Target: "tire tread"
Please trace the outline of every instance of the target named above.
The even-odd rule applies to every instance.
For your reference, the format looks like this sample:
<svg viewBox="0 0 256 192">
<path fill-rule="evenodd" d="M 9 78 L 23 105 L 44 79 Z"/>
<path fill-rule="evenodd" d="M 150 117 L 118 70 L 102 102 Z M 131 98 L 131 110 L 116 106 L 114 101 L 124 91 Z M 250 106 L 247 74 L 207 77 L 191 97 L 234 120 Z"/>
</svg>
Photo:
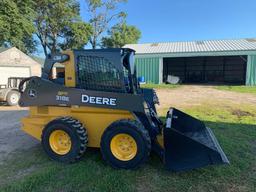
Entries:
<svg viewBox="0 0 256 192">
<path fill-rule="evenodd" d="M 51 123 L 55 121 L 60 122 L 67 125 L 70 128 L 76 131 L 76 135 L 77 134 L 80 141 L 80 149 L 75 158 L 71 159 L 70 160 L 71 163 L 75 162 L 81 159 L 82 156 L 85 152 L 87 148 L 88 142 L 88 136 L 86 128 L 83 125 L 80 121 L 73 118 L 69 116 L 65 116 L 67 117 L 60 117 L 56 119 L 49 123 Z M 46 129 L 43 130 L 42 138 L 43 140 L 44 131 L 46 131 Z"/>
<path fill-rule="evenodd" d="M 104 135 L 106 131 L 110 132 L 114 130 L 117 127 L 121 125 L 129 125 L 134 128 L 135 128 L 137 132 L 141 135 L 145 143 L 145 145 L 147 153 L 140 162 L 137 166 L 133 167 L 128 167 L 124 169 L 135 169 L 147 161 L 151 151 L 151 140 L 148 132 L 143 125 L 143 124 L 135 120 L 127 119 L 122 119 L 117 121 L 116 121 L 109 126 L 105 131 L 102 138 L 104 138 Z M 104 160 L 105 161 L 113 167 L 116 168 L 120 168 L 112 163 L 108 158 L 104 152 L 103 153 L 102 144 L 103 140 L 101 140 L 101 146 L 102 156 Z"/>
</svg>

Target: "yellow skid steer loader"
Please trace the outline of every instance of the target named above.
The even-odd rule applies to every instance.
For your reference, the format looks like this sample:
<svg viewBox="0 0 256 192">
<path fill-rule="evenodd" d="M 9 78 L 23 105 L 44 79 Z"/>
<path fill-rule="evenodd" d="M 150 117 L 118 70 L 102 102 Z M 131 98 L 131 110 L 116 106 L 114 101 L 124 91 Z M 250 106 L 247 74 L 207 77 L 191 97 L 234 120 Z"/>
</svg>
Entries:
<svg viewBox="0 0 256 192">
<path fill-rule="evenodd" d="M 118 168 L 131 169 L 136 168 L 145 162 L 152 151 L 156 152 L 163 161 L 167 169 L 176 171 L 187 170 L 213 164 L 225 164 L 229 162 L 211 130 L 205 127 L 204 123 L 174 108 L 169 108 L 165 124 L 159 119 L 155 106 L 158 102 L 158 98 L 154 90 L 140 88 L 137 79 L 134 58 L 135 51 L 130 49 L 104 49 L 100 50 L 76 50 L 50 55 L 46 60 L 42 76 L 27 78 L 20 84 L 19 89 L 21 96 L 19 104 L 24 107 L 30 106 L 29 116 L 22 119 L 22 130 L 41 141 L 43 148 L 50 158 L 62 162 L 74 162 L 80 159 L 85 152 L 87 147 L 93 147 L 100 148 L 103 159 L 113 167 Z M 65 72 L 59 72 L 54 79 L 52 75 L 52 69 L 55 63 L 63 63 Z M 22 87 L 26 82 L 26 88 Z"/>
</svg>

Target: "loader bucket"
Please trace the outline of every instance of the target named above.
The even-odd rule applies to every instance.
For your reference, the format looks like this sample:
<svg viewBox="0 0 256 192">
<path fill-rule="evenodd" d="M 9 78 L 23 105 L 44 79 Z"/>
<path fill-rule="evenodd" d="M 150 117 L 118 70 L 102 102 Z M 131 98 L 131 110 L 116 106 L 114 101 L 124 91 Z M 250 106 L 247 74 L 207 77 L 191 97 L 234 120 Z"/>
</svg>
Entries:
<svg viewBox="0 0 256 192">
<path fill-rule="evenodd" d="M 166 125 L 164 129 L 164 162 L 167 169 L 175 171 L 181 171 L 188 170 L 205 166 L 209 165 L 220 164 L 228 164 L 229 162 L 225 154 L 221 148 L 218 142 L 210 128 L 205 127 L 205 124 L 201 121 L 186 114 L 176 109 L 172 108 L 168 111 Z"/>
</svg>

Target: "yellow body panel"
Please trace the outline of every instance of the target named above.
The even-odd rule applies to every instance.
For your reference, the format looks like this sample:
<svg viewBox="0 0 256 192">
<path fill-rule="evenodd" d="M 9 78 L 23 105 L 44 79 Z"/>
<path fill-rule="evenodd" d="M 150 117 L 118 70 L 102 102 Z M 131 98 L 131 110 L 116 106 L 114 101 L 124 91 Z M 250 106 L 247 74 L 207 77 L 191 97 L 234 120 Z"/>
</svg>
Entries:
<svg viewBox="0 0 256 192">
<path fill-rule="evenodd" d="M 45 106 L 41 107 L 30 107 L 30 112 L 29 116 L 22 119 L 22 128 L 25 132 L 39 140 L 41 140 L 42 131 L 47 124 L 51 121 L 59 117 L 70 116 L 78 120 L 83 123 L 87 130 L 89 143 L 88 144 L 89 147 L 100 147 L 101 136 L 106 128 L 112 123 L 118 120 L 123 119 L 129 119 L 134 120 L 135 118 L 133 114 L 129 111 L 108 109 L 103 108 L 87 107 L 80 107 L 76 106 L 68 107 L 62 107 Z"/>
<path fill-rule="evenodd" d="M 163 148 L 164 148 L 164 141 L 163 134 L 159 134 L 158 136 L 157 134 L 157 141 L 159 145 Z"/>
</svg>

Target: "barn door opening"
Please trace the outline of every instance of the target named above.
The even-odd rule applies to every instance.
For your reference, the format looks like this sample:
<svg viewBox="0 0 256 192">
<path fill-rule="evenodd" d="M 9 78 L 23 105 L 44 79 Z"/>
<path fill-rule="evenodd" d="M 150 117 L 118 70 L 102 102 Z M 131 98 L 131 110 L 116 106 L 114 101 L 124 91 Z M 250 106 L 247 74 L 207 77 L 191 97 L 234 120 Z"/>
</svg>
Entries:
<svg viewBox="0 0 256 192">
<path fill-rule="evenodd" d="M 167 82 L 168 75 L 176 76 L 180 78 L 182 83 L 191 84 L 231 84 L 244 85 L 246 78 L 246 72 L 247 56 L 220 56 L 212 57 L 191 57 L 169 58 L 163 58 L 163 82 Z"/>
</svg>

